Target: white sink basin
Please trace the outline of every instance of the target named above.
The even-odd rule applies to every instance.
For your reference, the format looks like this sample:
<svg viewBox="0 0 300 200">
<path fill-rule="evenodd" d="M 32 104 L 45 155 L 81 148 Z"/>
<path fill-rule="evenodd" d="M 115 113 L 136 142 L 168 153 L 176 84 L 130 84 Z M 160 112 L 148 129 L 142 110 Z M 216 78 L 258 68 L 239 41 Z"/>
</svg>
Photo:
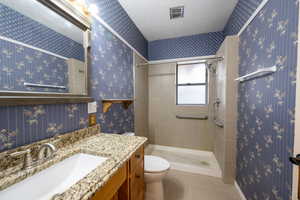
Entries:
<svg viewBox="0 0 300 200">
<path fill-rule="evenodd" d="M 64 160 L 34 175 L 25 179 L 22 181 L 9 187 L 4 190 L 0 191 L 0 200 L 16 200 L 20 199 L 25 200 L 48 200 L 52 198 L 55 194 L 61 193 L 65 191 L 77 182 L 83 178 L 89 173 L 103 163 L 107 158 L 80 153 L 79 153 Z"/>
</svg>

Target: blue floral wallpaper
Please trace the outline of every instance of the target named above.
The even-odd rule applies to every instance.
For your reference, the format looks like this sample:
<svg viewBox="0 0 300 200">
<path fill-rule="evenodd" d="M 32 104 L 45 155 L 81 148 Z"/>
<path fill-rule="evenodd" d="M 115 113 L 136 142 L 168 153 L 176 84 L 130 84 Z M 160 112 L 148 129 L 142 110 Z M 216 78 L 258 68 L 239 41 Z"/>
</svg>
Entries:
<svg viewBox="0 0 300 200">
<path fill-rule="evenodd" d="M 133 104 L 126 111 L 121 104 L 116 104 L 106 113 L 102 113 L 102 99 L 133 99 L 133 51 L 123 43 L 110 32 L 103 27 L 97 20 L 94 20 L 93 25 L 91 60 L 92 60 L 91 79 L 91 95 L 99 103 L 97 118 L 101 125 L 102 131 L 109 133 L 120 133 L 130 131 L 134 131 L 134 121 Z"/>
<path fill-rule="evenodd" d="M 71 131 L 81 128 L 87 127 L 88 117 L 86 104 L 63 104 L 59 105 L 14 106 L 4 106 L 0 107 L 0 151 L 31 143 L 37 141 L 50 137 L 54 135 Z M 8 42 L 4 40 L 0 40 L 0 88 L 5 89 L 18 90 L 23 89 L 23 81 L 37 82 L 46 84 L 53 81 L 59 85 L 66 85 L 67 80 L 65 76 L 67 70 L 65 60 L 36 50 Z M 1 4 L 0 5 L 0 35 L 3 36 L 65 56 L 72 57 L 83 60 L 83 49 L 80 45 L 42 25 L 24 16 Z"/>
<path fill-rule="evenodd" d="M 19 91 L 31 91 L 35 92 L 39 91 L 44 92 L 60 92 L 64 93 L 68 92 L 68 65 L 65 59 L 57 57 L 29 48 L 6 41 L 0 39 L 0 90 Z M 32 87 L 24 86 L 24 82 L 39 84 L 43 84 L 65 86 L 67 89 L 60 89 L 44 88 Z"/>
<path fill-rule="evenodd" d="M 34 49 L 2 39 L 0 39 L 0 90 L 21 91 L 26 91 L 59 92 L 63 93 L 68 92 L 68 66 L 66 61 L 62 58 Z M 0 3 L 0 35 L 27 44 L 70 58 L 75 58 L 82 61 L 84 60 L 84 50 L 82 45 L 29 18 L 10 8 Z M 37 84 L 44 84 L 64 86 L 67 88 L 65 89 L 41 88 L 24 86 L 24 82 L 27 82 Z"/>
<path fill-rule="evenodd" d="M 298 10 L 299 0 L 270 0 L 265 7 L 243 33 L 240 38 L 240 59 L 239 74 L 243 75 L 263 67 L 269 67 L 275 65 L 278 67 L 278 71 L 271 75 L 247 81 L 239 85 L 239 96 L 238 111 L 239 115 L 238 124 L 237 157 L 237 182 L 248 200 L 291 200 L 292 176 L 292 166 L 288 159 L 293 153 L 295 98 L 297 46 Z M 236 12 L 246 11 L 248 9 L 238 7 Z M 238 16 L 243 15 L 243 13 L 237 13 L 232 16 Z M 238 19 L 230 19 L 234 22 Z"/>
<path fill-rule="evenodd" d="M 71 39 L 43 25 L 38 22 L 31 19 L 0 3 L 0 35 L 23 43 L 49 51 L 68 58 L 74 58 L 83 61 L 84 59 L 84 50 L 82 45 Z"/>
<path fill-rule="evenodd" d="M 223 32 L 214 32 L 216 33 L 211 33 L 195 35 L 169 39 L 159 40 L 149 42 L 148 48 L 148 59 L 153 61 L 154 60 L 169 59 L 180 58 L 200 56 L 215 55 L 220 46 L 224 40 L 225 36 L 224 36 Z"/>
<path fill-rule="evenodd" d="M 225 35 L 234 35 L 238 33 L 251 16 L 263 0 L 239 0 L 232 14 L 225 27 L 224 32 Z"/>
<path fill-rule="evenodd" d="M 142 55 L 146 58 L 148 57 L 148 42 L 140 31 L 117 0 L 89 0 L 86 2 L 93 4 L 95 4 L 98 8 L 99 12 L 99 16 L 108 24 L 120 35 L 131 45 Z"/>
<path fill-rule="evenodd" d="M 93 20 L 91 59 L 92 59 L 91 72 L 92 96 L 97 100 L 99 107 L 98 106 L 97 118 L 102 127 L 102 132 L 113 133 L 118 133 L 128 131 L 134 131 L 133 114 L 133 104 L 126 110 L 119 104 L 113 105 L 109 112 L 103 114 L 102 111 L 101 99 L 106 98 L 133 98 L 133 51 L 130 49 L 104 28 L 98 22 Z M 12 148 L 44 139 L 52 136 L 56 134 L 61 134 L 82 128 L 87 127 L 88 121 L 87 104 L 62 104 L 60 105 L 48 105 L 0 107 L 0 152 Z M 5 31 L 8 27 L 1 26 L 5 21 L 1 22 L 2 18 L 0 16 L 0 36 L 1 30 Z M 23 28 L 25 30 L 30 29 L 26 23 Z M 24 65 L 20 63 L 20 68 Z M 8 73 L 0 71 L 0 73 Z M 2 14 L 0 9 L 0 15 Z"/>
<path fill-rule="evenodd" d="M 6 150 L 12 148 L 37 141 L 54 136 L 54 135 L 71 131 L 86 127 L 87 127 L 88 123 L 87 108 L 86 104 L 62 104 L 58 105 L 40 105 L 32 106 L 0 107 L 0 151 Z"/>
</svg>

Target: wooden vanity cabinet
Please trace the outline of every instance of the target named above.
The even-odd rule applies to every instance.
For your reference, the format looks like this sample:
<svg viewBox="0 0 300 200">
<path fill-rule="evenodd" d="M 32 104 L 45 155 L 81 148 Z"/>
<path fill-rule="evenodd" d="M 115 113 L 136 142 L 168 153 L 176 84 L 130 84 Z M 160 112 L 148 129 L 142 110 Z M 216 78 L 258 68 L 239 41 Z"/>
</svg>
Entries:
<svg viewBox="0 0 300 200">
<path fill-rule="evenodd" d="M 138 149 L 124 165 L 111 177 L 107 183 L 92 196 L 90 200 L 144 200 L 145 187 L 144 180 L 144 148 L 143 146 Z"/>
<path fill-rule="evenodd" d="M 118 190 L 120 189 L 123 184 L 127 179 L 128 164 L 126 163 L 111 177 L 107 183 L 92 196 L 91 200 L 117 200 L 116 197 L 117 193 L 118 195 Z"/>
<path fill-rule="evenodd" d="M 144 147 L 141 147 L 134 153 L 130 159 L 129 164 L 129 174 L 130 192 L 130 200 L 144 200 L 145 187 L 144 178 Z"/>
</svg>

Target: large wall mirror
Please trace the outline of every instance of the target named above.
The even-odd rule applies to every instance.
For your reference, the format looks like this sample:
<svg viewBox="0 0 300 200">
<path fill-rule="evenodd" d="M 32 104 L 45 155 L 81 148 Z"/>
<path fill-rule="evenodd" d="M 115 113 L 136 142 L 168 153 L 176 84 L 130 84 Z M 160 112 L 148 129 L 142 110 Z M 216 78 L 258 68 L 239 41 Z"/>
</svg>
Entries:
<svg viewBox="0 0 300 200">
<path fill-rule="evenodd" d="M 73 10 L 70 6 L 67 1 L 59 0 L 0 0 L 0 88 L 1 102 L 6 102 L 5 98 L 15 99 L 23 97 L 30 97 L 39 96 L 40 99 L 48 97 L 60 99 L 72 99 L 79 98 L 84 99 L 88 97 L 88 62 L 87 58 L 89 40 L 87 41 L 89 29 L 89 24 L 87 19 Z"/>
</svg>

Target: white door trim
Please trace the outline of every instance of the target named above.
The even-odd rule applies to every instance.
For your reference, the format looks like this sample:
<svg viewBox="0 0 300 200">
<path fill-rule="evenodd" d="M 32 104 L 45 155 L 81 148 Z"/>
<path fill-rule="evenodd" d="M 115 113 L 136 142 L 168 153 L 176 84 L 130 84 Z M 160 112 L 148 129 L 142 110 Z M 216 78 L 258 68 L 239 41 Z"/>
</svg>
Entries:
<svg viewBox="0 0 300 200">
<path fill-rule="evenodd" d="M 295 123 L 294 142 L 294 156 L 300 153 L 300 50 L 300 45 L 299 41 L 300 37 L 300 22 L 299 20 L 298 28 L 298 45 L 297 64 L 297 72 L 296 83 L 297 81 L 296 88 L 296 98 L 295 117 Z M 299 170 L 297 166 L 294 165 L 293 168 L 293 178 L 292 199 L 294 200 L 298 200 L 298 179 L 299 173 L 298 175 Z M 298 14 L 298 16 L 300 20 L 300 10 Z"/>
</svg>

